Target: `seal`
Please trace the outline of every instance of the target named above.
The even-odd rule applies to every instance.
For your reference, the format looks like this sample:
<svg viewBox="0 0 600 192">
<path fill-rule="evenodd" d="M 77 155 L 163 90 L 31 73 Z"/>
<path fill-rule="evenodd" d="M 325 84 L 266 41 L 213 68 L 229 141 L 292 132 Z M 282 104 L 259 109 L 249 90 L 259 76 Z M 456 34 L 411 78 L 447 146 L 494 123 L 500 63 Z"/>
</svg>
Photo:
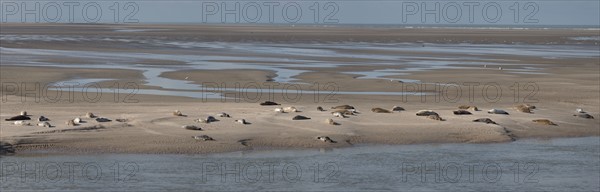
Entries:
<svg viewBox="0 0 600 192">
<path fill-rule="evenodd" d="M 199 127 L 194 125 L 185 125 L 181 127 L 188 130 L 194 130 L 199 131 L 203 130 Z"/>
<path fill-rule="evenodd" d="M 468 111 L 464 110 L 460 109 L 462 110 L 459 110 L 453 111 L 453 114 L 458 115 L 472 115 L 472 113 Z"/>
<path fill-rule="evenodd" d="M 101 117 L 100 117 L 95 119 L 97 122 L 110 122 L 113 121 L 107 118 Z"/>
<path fill-rule="evenodd" d="M 280 113 L 285 113 L 283 109 L 284 108 L 282 108 L 278 107 L 280 108 L 275 108 L 274 111 Z"/>
<path fill-rule="evenodd" d="M 45 121 L 49 121 L 49 119 L 43 116 L 40 116 L 38 119 L 39 122 Z"/>
<path fill-rule="evenodd" d="M 173 113 L 174 116 L 184 116 L 181 111 L 177 110 L 176 109 Z"/>
<path fill-rule="evenodd" d="M 317 137 L 316 138 L 316 139 L 326 143 L 336 143 L 336 142 L 332 140 L 332 139 L 327 136 L 319 136 Z"/>
<path fill-rule="evenodd" d="M 401 111 L 404 111 L 405 109 L 401 107 L 397 106 L 393 106 L 392 110 L 390 111 L 399 111 L 397 112 Z"/>
<path fill-rule="evenodd" d="M 193 121 L 196 121 L 194 122 L 205 123 L 209 123 L 205 120 L 207 119 L 197 119 Z"/>
<path fill-rule="evenodd" d="M 20 115 L 25 116 L 27 116 L 28 115 L 26 111 L 22 111 L 21 110 Z"/>
<path fill-rule="evenodd" d="M 446 121 L 437 114 L 433 114 L 426 117 L 429 119 L 440 121 Z"/>
<path fill-rule="evenodd" d="M 209 123 L 218 121 L 220 121 L 215 118 L 216 117 L 211 116 L 209 116 L 206 118 L 206 122 Z"/>
<path fill-rule="evenodd" d="M 534 108 L 536 107 L 528 104 L 521 104 L 519 105 L 518 105 L 514 107 L 517 111 L 525 113 L 532 113 L 532 109 L 536 109 Z"/>
<path fill-rule="evenodd" d="M 346 105 L 341 105 L 339 106 L 331 107 L 331 109 L 355 109 L 355 108 L 354 106 Z"/>
<path fill-rule="evenodd" d="M 119 119 L 115 119 L 115 121 L 123 123 L 130 121 L 129 120 L 125 118 L 121 118 Z"/>
<path fill-rule="evenodd" d="M 473 122 L 480 122 L 488 124 L 498 124 L 492 120 L 488 118 L 481 118 L 473 120 Z"/>
<path fill-rule="evenodd" d="M 311 119 L 311 118 L 299 115 L 297 115 L 293 117 L 292 120 L 307 120 Z"/>
<path fill-rule="evenodd" d="M 283 111 L 287 113 L 296 112 L 300 112 L 297 110 L 298 109 L 292 106 L 289 107 L 287 107 L 283 108 Z"/>
<path fill-rule="evenodd" d="M 49 124 L 51 123 L 45 122 L 39 122 L 37 125 L 37 126 L 42 127 L 53 127 Z"/>
<path fill-rule="evenodd" d="M 390 111 L 385 109 L 379 108 L 372 108 L 371 111 L 375 113 L 393 113 Z"/>
<path fill-rule="evenodd" d="M 31 120 L 31 118 L 27 116 L 23 115 L 17 115 L 19 116 L 14 116 L 4 120 L 6 121 L 10 121 L 25 120 Z"/>
<path fill-rule="evenodd" d="M 330 125 L 339 125 L 339 123 L 335 122 L 333 119 L 329 118 L 328 119 L 327 118 L 325 122 Z"/>
<path fill-rule="evenodd" d="M 319 107 L 318 105 L 317 110 L 322 112 L 325 111 L 320 105 Z"/>
<path fill-rule="evenodd" d="M 77 125 L 73 119 L 66 121 L 65 125 L 66 124 L 68 126 L 76 126 Z"/>
<path fill-rule="evenodd" d="M 88 112 L 87 112 L 85 116 L 88 118 L 94 118 L 97 116 L 93 114 L 94 113 Z"/>
<path fill-rule="evenodd" d="M 331 112 L 332 114 L 335 113 L 341 113 L 345 115 L 355 115 L 356 111 L 355 111 L 352 109 L 336 109 Z"/>
<path fill-rule="evenodd" d="M 535 122 L 539 124 L 548 125 L 550 125 L 556 126 L 558 125 L 553 122 L 547 119 L 536 119 L 531 121 Z"/>
<path fill-rule="evenodd" d="M 27 126 L 31 125 L 30 124 L 29 122 L 23 121 L 14 121 L 14 125 Z"/>
<path fill-rule="evenodd" d="M 333 113 L 332 113 L 334 117 L 346 118 L 346 117 L 343 113 L 339 112 L 335 112 Z"/>
<path fill-rule="evenodd" d="M 457 108 L 465 110 L 479 111 L 479 110 L 476 106 L 462 105 Z"/>
<path fill-rule="evenodd" d="M 580 113 L 586 113 L 583 109 L 579 108 L 575 110 L 577 111 L 575 112 Z"/>
<path fill-rule="evenodd" d="M 438 115 L 437 113 L 432 110 L 421 110 L 417 112 L 416 115 L 419 116 L 427 116 L 434 115 Z"/>
<path fill-rule="evenodd" d="M 223 112 L 219 113 L 215 116 L 221 117 L 225 117 L 228 118 L 232 117 L 228 114 Z"/>
<path fill-rule="evenodd" d="M 581 118 L 590 119 L 594 119 L 594 118 L 593 116 L 588 114 L 589 113 L 578 113 L 573 115 L 574 116 L 576 116 Z"/>
<path fill-rule="evenodd" d="M 259 104 L 262 106 L 268 106 L 277 105 L 281 105 L 275 102 L 270 101 L 266 101 Z"/>
<path fill-rule="evenodd" d="M 244 119 L 239 119 L 234 121 L 236 122 L 235 123 L 246 125 L 244 124 L 250 124 Z"/>
<path fill-rule="evenodd" d="M 215 140 L 211 137 L 206 135 L 201 135 L 197 136 L 192 136 L 193 139 L 200 141 L 213 141 Z"/>
<path fill-rule="evenodd" d="M 503 110 L 499 109 L 491 109 L 487 112 L 490 114 L 498 114 L 509 115 L 509 113 Z"/>
<path fill-rule="evenodd" d="M 78 124 L 83 122 L 80 118 L 77 118 L 73 119 L 74 123 Z"/>
</svg>

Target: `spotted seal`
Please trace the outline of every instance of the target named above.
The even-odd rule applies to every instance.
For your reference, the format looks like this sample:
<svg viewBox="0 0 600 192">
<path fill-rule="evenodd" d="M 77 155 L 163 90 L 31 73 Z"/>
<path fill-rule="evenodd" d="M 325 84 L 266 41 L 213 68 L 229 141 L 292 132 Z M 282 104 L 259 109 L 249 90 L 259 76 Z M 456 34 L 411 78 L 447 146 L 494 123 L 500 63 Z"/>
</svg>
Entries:
<svg viewBox="0 0 600 192">
<path fill-rule="evenodd" d="M 481 118 L 473 120 L 473 122 L 480 122 L 488 124 L 498 124 L 492 120 L 488 118 Z"/>
<path fill-rule="evenodd" d="M 553 122 L 547 119 L 535 119 L 531 121 L 535 122 L 539 124 L 548 125 L 550 125 L 556 126 L 558 125 Z"/>
<path fill-rule="evenodd" d="M 390 111 L 385 109 L 379 108 L 372 108 L 371 111 L 375 113 L 393 113 Z"/>
<path fill-rule="evenodd" d="M 17 115 L 19 116 L 14 116 L 4 120 L 9 121 L 25 120 L 31 120 L 31 118 L 27 116 L 23 115 Z"/>
<path fill-rule="evenodd" d="M 206 135 L 200 135 L 196 136 L 192 136 L 193 139 L 201 141 L 213 141 L 215 140 L 211 137 Z"/>
<path fill-rule="evenodd" d="M 52 127 L 50 123 L 45 121 L 43 122 L 39 122 L 37 125 L 37 126 L 42 127 Z"/>
<path fill-rule="evenodd" d="M 305 116 L 297 115 L 293 117 L 292 120 L 310 120 L 311 118 Z"/>
<path fill-rule="evenodd" d="M 509 115 L 509 113 L 503 110 L 499 109 L 491 109 L 487 112 L 490 114 L 498 114 Z"/>
<path fill-rule="evenodd" d="M 190 130 L 201 131 L 202 129 L 203 128 L 193 125 L 185 125 L 181 127 L 188 130 Z"/>
<path fill-rule="evenodd" d="M 393 106 L 392 110 L 390 111 L 395 111 L 399 112 L 400 111 L 404 111 L 405 109 L 399 106 Z"/>
<path fill-rule="evenodd" d="M 472 115 L 472 113 L 468 111 L 462 109 L 460 110 L 453 111 L 453 114 L 456 115 Z"/>
<path fill-rule="evenodd" d="M 355 109 L 355 107 L 350 105 L 338 105 L 340 106 L 331 107 L 331 109 Z"/>
<path fill-rule="evenodd" d="M 438 113 L 437 113 L 432 110 L 420 110 L 415 114 L 418 116 L 427 116 L 434 115 L 438 115 Z"/>
<path fill-rule="evenodd" d="M 259 104 L 262 106 L 268 106 L 277 105 L 281 105 L 277 103 L 272 101 L 266 101 Z"/>
<path fill-rule="evenodd" d="M 335 143 L 335 141 L 334 141 L 330 138 L 327 136 L 319 136 L 317 137 L 316 138 L 316 139 L 322 141 L 322 142 L 331 143 Z"/>
<path fill-rule="evenodd" d="M 48 121 L 49 121 L 49 119 L 43 116 L 40 116 L 38 119 L 39 122 Z"/>
</svg>

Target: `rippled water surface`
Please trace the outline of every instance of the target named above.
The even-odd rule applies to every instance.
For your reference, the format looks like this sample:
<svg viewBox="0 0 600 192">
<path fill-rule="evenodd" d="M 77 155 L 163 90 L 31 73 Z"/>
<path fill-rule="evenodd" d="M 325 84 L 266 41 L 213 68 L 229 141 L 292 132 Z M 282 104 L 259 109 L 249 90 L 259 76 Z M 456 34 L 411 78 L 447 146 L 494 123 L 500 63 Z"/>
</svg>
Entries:
<svg viewBox="0 0 600 192">
<path fill-rule="evenodd" d="M 554 191 L 600 191 L 600 137 L 594 137 L 544 140 L 523 140 L 510 143 L 490 144 L 440 144 L 388 146 L 360 146 L 338 149 L 290 150 L 263 150 L 201 155 L 144 155 L 122 154 L 87 155 L 46 155 L 42 152 L 27 155 L 5 156 L 0 159 L 2 164 L 1 187 L 2 191 L 20 190 L 77 191 L 93 190 L 98 191 L 126 190 L 139 191 L 173 190 L 248 191 L 264 190 L 283 191 Z"/>
</svg>

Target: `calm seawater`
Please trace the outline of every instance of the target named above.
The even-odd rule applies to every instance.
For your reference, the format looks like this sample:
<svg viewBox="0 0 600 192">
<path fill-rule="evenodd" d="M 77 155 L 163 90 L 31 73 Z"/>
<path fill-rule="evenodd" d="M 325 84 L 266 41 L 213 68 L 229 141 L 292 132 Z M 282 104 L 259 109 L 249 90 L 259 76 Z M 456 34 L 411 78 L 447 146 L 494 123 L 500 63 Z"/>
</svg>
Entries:
<svg viewBox="0 0 600 192">
<path fill-rule="evenodd" d="M 358 146 L 340 149 L 284 150 L 263 150 L 201 155 L 151 155 L 117 154 L 87 155 L 47 155 L 42 152 L 15 156 L 0 156 L 0 191 L 165 191 L 380 191 L 600 191 L 600 137 L 585 137 L 544 140 L 522 140 L 510 143 L 490 144 L 447 144 Z"/>
</svg>

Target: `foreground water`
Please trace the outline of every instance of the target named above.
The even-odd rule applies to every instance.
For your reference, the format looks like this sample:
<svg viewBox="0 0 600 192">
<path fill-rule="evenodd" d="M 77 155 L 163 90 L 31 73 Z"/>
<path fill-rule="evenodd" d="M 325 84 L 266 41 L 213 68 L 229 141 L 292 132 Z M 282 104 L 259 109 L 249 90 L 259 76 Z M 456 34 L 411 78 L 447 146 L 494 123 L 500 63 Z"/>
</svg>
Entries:
<svg viewBox="0 0 600 192">
<path fill-rule="evenodd" d="M 169 189 L 180 191 L 196 190 L 225 191 L 358 191 L 563 191 L 600 191 L 600 137 L 588 137 L 547 140 L 526 140 L 497 144 L 441 144 L 389 146 L 362 146 L 338 149 L 292 150 L 270 150 L 250 151 L 204 155 L 143 155 L 121 154 L 85 155 L 45 155 L 41 153 L 1 157 L 1 191 L 112 191 L 116 190 L 153 191 Z"/>
</svg>

